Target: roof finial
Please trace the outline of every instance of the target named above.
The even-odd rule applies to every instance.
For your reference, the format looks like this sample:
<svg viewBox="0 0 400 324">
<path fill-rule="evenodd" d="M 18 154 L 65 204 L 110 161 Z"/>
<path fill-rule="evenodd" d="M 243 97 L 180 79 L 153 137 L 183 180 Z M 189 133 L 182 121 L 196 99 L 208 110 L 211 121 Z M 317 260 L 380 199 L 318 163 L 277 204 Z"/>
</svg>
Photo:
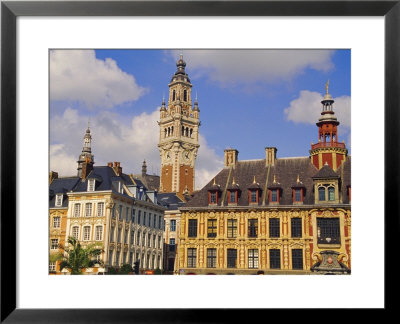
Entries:
<svg viewBox="0 0 400 324">
<path fill-rule="evenodd" d="M 297 178 L 297 183 L 299 183 L 300 182 L 299 175 L 298 173 Z"/>
<path fill-rule="evenodd" d="M 235 178 L 233 177 L 232 185 L 233 184 L 234 186 L 235 182 Z"/>
<path fill-rule="evenodd" d="M 326 92 L 326 94 L 329 94 L 329 78 L 325 86 Z"/>
<path fill-rule="evenodd" d="M 213 183 L 213 185 L 216 185 L 216 181 L 214 176 Z"/>
<path fill-rule="evenodd" d="M 255 174 L 253 177 L 253 183 L 256 183 Z"/>
<path fill-rule="evenodd" d="M 274 185 L 276 182 L 276 177 L 274 173 L 273 180 Z"/>
</svg>

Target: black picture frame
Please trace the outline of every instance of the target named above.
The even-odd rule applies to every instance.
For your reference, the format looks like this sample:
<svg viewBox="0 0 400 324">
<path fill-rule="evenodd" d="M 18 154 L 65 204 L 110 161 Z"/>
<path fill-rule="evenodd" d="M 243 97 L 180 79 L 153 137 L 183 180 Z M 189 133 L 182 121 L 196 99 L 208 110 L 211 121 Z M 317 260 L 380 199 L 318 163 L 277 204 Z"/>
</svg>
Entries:
<svg viewBox="0 0 400 324">
<path fill-rule="evenodd" d="M 393 238 L 399 237 L 400 196 L 399 191 L 399 161 L 400 149 L 399 145 L 400 103 L 400 1 L 317 1 L 121 1 L 69 1 L 2 1 L 1 6 L 1 232 L 0 248 L 1 261 L 1 323 L 87 323 L 91 322 L 112 323 L 144 322 L 181 323 L 204 322 L 235 322 L 245 309 L 216 309 L 212 313 L 199 309 L 41 309 L 16 309 L 16 288 L 16 181 L 17 177 L 16 132 L 16 19 L 20 16 L 384 16 L 385 22 L 385 177 L 385 197 L 384 201 L 385 219 L 385 310 L 394 309 L 396 300 L 392 297 L 398 282 L 394 267 L 391 262 L 391 256 L 397 255 Z M 251 318 L 262 316 L 262 309 L 252 310 Z M 369 192 L 384 189 L 374 187 L 373 178 Z M 368 263 L 373 266 L 374 261 L 372 256 Z"/>
</svg>

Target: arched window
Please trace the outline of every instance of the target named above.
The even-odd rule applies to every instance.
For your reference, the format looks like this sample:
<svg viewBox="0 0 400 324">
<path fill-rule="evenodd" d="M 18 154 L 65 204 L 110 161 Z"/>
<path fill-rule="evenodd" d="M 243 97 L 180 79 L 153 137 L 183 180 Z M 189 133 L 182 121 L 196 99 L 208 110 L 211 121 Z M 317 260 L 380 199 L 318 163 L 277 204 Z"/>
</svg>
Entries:
<svg viewBox="0 0 400 324">
<path fill-rule="evenodd" d="M 186 127 L 185 135 L 188 137 L 188 127 Z"/>
<path fill-rule="evenodd" d="M 174 101 L 176 97 L 176 92 L 177 91 L 173 90 L 172 100 Z"/>
<path fill-rule="evenodd" d="M 167 129 L 165 127 L 164 133 L 164 137 L 167 137 Z"/>
<path fill-rule="evenodd" d="M 184 90 L 183 97 L 184 95 L 184 100 L 186 103 L 187 99 L 187 90 Z"/>
<path fill-rule="evenodd" d="M 171 130 L 171 136 L 173 136 L 174 131 L 174 127 L 172 125 Z"/>
<path fill-rule="evenodd" d="M 190 137 L 192 137 L 193 129 L 190 129 Z"/>
<path fill-rule="evenodd" d="M 182 126 L 182 136 L 184 136 L 184 130 L 185 132 L 184 126 Z"/>
<path fill-rule="evenodd" d="M 328 197 L 329 201 L 334 201 L 335 199 L 335 191 L 334 187 L 329 187 L 328 190 Z"/>
<path fill-rule="evenodd" d="M 326 200 L 325 195 L 325 187 L 319 187 L 318 189 L 319 201 L 324 201 Z"/>
</svg>

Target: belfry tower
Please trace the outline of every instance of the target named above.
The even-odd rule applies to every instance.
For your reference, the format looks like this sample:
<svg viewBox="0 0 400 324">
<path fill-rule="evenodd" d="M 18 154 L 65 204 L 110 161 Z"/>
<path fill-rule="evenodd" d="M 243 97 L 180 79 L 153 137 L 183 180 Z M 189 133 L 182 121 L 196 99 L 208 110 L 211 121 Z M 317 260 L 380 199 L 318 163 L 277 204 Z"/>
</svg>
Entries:
<svg viewBox="0 0 400 324">
<path fill-rule="evenodd" d="M 78 164 L 78 169 L 77 167 L 78 173 L 78 177 L 82 177 L 82 167 L 84 163 L 89 164 L 93 167 L 94 161 L 94 156 L 91 152 L 91 138 L 92 140 L 90 129 L 88 124 L 88 127 L 84 136 L 83 145 L 82 151 L 77 162 Z"/>
<path fill-rule="evenodd" d="M 191 93 L 192 85 L 188 76 L 185 70 L 186 64 L 181 54 L 179 59 L 176 64 L 177 69 L 169 84 L 169 95 L 167 107 L 164 98 L 160 110 L 160 133 L 158 146 L 161 158 L 161 167 L 160 192 L 175 192 L 183 194 L 190 194 L 194 191 L 195 185 L 195 162 L 199 145 L 199 138 L 198 137 L 200 124 L 198 103 L 196 98 L 193 107 Z"/>
<path fill-rule="evenodd" d="M 322 109 L 321 116 L 316 124 L 319 130 L 318 144 L 311 144 L 310 154 L 312 163 L 320 170 L 326 163 L 335 171 L 346 159 L 348 151 L 346 148 L 344 141 L 342 143 L 338 142 L 337 129 L 339 122 L 335 116 L 333 109 L 333 105 L 334 101 L 329 93 L 329 80 L 326 84 L 326 93 L 322 101 Z"/>
</svg>

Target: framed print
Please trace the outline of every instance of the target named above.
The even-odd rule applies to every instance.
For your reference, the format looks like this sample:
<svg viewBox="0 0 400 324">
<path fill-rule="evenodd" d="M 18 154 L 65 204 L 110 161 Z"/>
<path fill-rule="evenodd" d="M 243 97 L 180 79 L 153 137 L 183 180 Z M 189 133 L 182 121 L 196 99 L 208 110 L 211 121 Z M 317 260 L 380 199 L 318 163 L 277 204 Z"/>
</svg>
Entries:
<svg viewBox="0 0 400 324">
<path fill-rule="evenodd" d="M 1 8 L 2 40 L 1 158 L 1 322 L 95 322 L 232 322 L 239 313 L 261 316 L 270 308 L 393 308 L 394 300 L 390 297 L 396 278 L 390 261 L 394 251 L 393 238 L 398 235 L 398 216 L 399 112 L 400 3 L 396 1 L 128 1 L 121 2 L 38 1 L 3 1 Z M 305 90 L 304 84 L 317 76 L 293 67 L 301 82 L 288 81 L 284 87 L 298 90 L 287 97 L 286 120 L 302 119 L 309 109 L 294 115 L 300 101 L 314 95 L 324 106 L 317 123 L 320 138 L 310 146 L 310 161 L 320 172 L 309 176 L 309 183 L 302 179 L 308 173 L 294 167 L 295 163 L 305 163 L 292 158 L 281 171 L 275 166 L 276 150 L 273 139 L 267 139 L 263 162 L 271 172 L 262 175 L 245 159 L 246 167 L 236 164 L 238 152 L 235 148 L 225 148 L 218 175 L 208 177 L 196 199 L 193 167 L 197 154 L 201 96 L 192 92 L 204 77 L 203 89 L 225 86 L 239 80 L 219 105 L 230 106 L 230 117 L 215 109 L 207 115 L 213 126 L 214 139 L 227 137 L 227 125 L 242 137 L 245 123 L 251 123 L 247 146 L 252 147 L 260 128 L 274 129 L 274 122 L 257 124 L 258 119 L 280 119 L 271 112 L 268 116 L 251 109 L 258 85 L 242 82 L 245 78 L 262 70 L 254 53 L 270 57 L 267 50 L 278 50 L 281 61 L 286 56 L 286 64 L 275 63 L 275 79 L 286 79 L 295 57 L 308 69 L 338 73 L 341 68 L 351 70 L 345 78 L 324 80 L 319 95 Z M 95 166 L 90 142 L 100 119 L 90 106 L 103 106 L 103 121 L 119 134 L 126 131 L 121 119 L 108 107 L 119 104 L 127 117 L 127 103 L 147 92 L 161 98 L 153 121 L 157 120 L 157 159 L 161 158 L 161 177 L 149 177 L 151 162 L 140 160 L 141 174 L 125 174 L 125 163 L 109 162 L 107 166 Z M 64 227 L 61 212 L 64 202 L 67 206 L 67 232 L 77 240 L 104 242 L 105 249 L 94 255 L 97 263 L 74 268 L 69 259 L 47 259 L 61 245 L 56 231 L 49 233 L 49 213 L 52 228 Z M 161 257 L 158 240 L 164 233 L 160 215 L 167 205 L 157 201 L 172 191 L 187 197 L 188 204 L 179 208 L 186 236 L 169 236 L 164 246 L 170 252 L 181 251 L 176 260 Z M 56 150 L 63 161 L 76 161 L 61 153 L 65 143 L 52 140 L 63 137 L 79 138 L 78 177 L 71 183 L 48 187 L 58 176 L 47 178 L 52 162 L 48 147 Z M 351 88 L 351 132 L 344 143 L 338 141 L 333 102 L 350 105 Z M 163 268 L 175 276 L 65 276 L 70 273 L 103 274 L 122 271 L 122 260 L 139 261 L 127 273 L 153 274 Z M 137 66 L 149 80 L 146 86 L 137 83 L 131 74 L 120 69 L 120 62 L 139 56 L 145 58 L 148 65 Z M 164 65 L 155 65 L 152 56 L 164 63 L 176 60 L 176 71 L 169 80 L 158 80 Z M 122 247 L 129 242 L 129 234 L 133 244 L 155 248 L 153 257 Z M 304 270 L 327 274 L 342 273 L 346 276 L 287 276 L 280 268 L 300 273 Z M 143 109 L 142 119 L 134 119 L 128 130 L 143 127 L 153 112 Z M 318 64 L 301 57 L 304 50 L 321 52 L 323 59 Z M 64 93 L 84 93 L 91 81 L 96 89 L 90 99 L 87 93 L 65 100 Z M 142 229 L 143 233 L 128 234 L 134 222 L 141 222 L 155 233 Z M 346 89 L 339 100 L 329 94 L 335 82 Z M 266 81 L 265 98 L 284 92 Z M 230 222 L 223 222 L 219 207 L 220 200 L 226 202 Z M 181 223 L 164 216 L 169 231 L 178 231 Z M 91 68 L 99 75 L 110 77 L 107 84 L 87 76 Z M 347 147 L 352 147 L 352 175 L 346 168 Z M 247 237 L 243 249 L 231 242 L 239 234 Z M 181 274 L 250 274 L 246 276 L 186 276 Z M 271 242 L 258 246 L 254 242 L 268 231 Z M 50 110 L 63 100 L 63 119 Z M 296 214 L 280 205 L 290 204 L 303 211 Z M 310 243 L 323 251 L 320 255 L 310 253 Z M 152 210 L 140 214 L 135 208 L 141 204 Z M 128 152 L 136 149 L 126 141 L 120 143 Z M 268 226 L 265 219 L 253 215 L 264 212 L 269 214 Z M 302 216 L 307 204 L 311 206 L 309 219 Z M 343 58 L 332 63 L 333 49 Z M 317 204 L 325 200 L 331 205 L 322 210 Z M 186 71 L 192 61 L 202 68 Z M 149 86 L 153 81 L 162 84 L 156 91 Z M 240 77 L 231 70 L 234 65 L 240 68 Z M 233 108 L 233 98 L 240 102 L 241 108 Z M 231 58 L 235 56 L 253 58 L 242 61 Z M 263 116 L 250 122 L 249 114 Z M 195 237 L 203 232 L 205 244 Z M 170 141 L 179 132 L 180 142 Z M 247 172 L 247 181 L 240 173 L 241 168 Z M 149 181 L 161 181 L 152 189 Z M 296 144 L 294 125 L 290 133 Z M 167 94 L 159 94 L 168 83 Z M 232 217 L 240 209 L 241 219 Z M 108 226 L 99 219 L 106 215 Z M 226 80 L 217 74 L 223 69 Z M 246 92 L 246 100 L 236 94 Z M 117 91 L 108 91 L 111 83 Z M 237 63 L 227 65 L 228 58 Z M 108 189 L 115 193 L 108 198 Z M 222 271 L 216 264 L 225 264 Z M 143 134 L 134 133 L 135 140 Z"/>
</svg>

